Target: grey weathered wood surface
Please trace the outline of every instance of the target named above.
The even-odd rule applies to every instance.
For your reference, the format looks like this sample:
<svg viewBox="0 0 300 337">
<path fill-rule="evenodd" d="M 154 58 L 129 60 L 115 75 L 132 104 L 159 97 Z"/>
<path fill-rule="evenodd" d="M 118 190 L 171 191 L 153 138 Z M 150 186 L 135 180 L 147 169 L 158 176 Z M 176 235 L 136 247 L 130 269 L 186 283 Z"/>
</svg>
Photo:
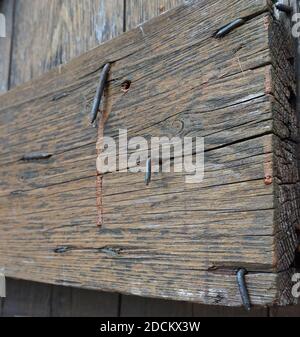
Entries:
<svg viewBox="0 0 300 337">
<path fill-rule="evenodd" d="M 12 33 L 13 20 L 14 6 L 14 1 L 0 1 L 0 13 L 4 14 L 6 19 L 6 38 L 0 38 L 0 51 L 1 55 L 0 60 L 0 94 L 5 92 L 9 89 L 10 73 L 11 47 Z M 3 313 L 4 299 L 0 298 L 0 317 Z"/>
<path fill-rule="evenodd" d="M 149 315 L 152 315 L 156 313 L 150 308 L 155 307 L 155 300 L 142 300 L 139 298 L 125 296 L 127 297 L 123 297 L 122 303 L 121 305 L 126 309 L 122 310 L 122 315 L 126 315 L 126 311 L 131 312 L 130 308 L 126 304 L 128 300 L 131 305 L 129 305 L 134 307 L 135 303 L 139 303 L 143 302 L 143 308 L 148 307 L 148 311 L 144 309 L 145 313 Z M 217 315 L 225 315 L 230 313 L 233 315 L 245 314 L 243 312 L 239 313 L 239 310 L 233 310 L 218 308 L 214 309 L 210 307 L 200 306 L 193 306 L 198 308 L 193 312 L 200 316 L 209 314 L 209 313 Z M 178 305 L 180 305 L 173 302 L 167 302 L 157 301 L 158 305 L 159 304 L 165 303 L 164 309 L 167 314 L 170 312 L 174 311 L 174 309 L 170 309 Z M 65 293 L 69 293 L 69 289 L 56 287 L 62 290 L 59 297 L 63 296 L 61 294 Z M 262 311 L 258 311 L 254 310 L 253 312 L 257 315 L 261 315 Z M 19 287 L 22 288 L 23 283 L 19 281 Z M 13 295 L 11 292 L 10 297 L 11 301 L 13 299 Z M 68 303 L 65 310 L 68 311 Z M 186 310 L 190 313 L 190 308 Z M 179 312 L 183 312 L 180 309 Z M 96 297 L 96 292 L 95 295 Z M 100 296 L 102 295 L 97 295 Z M 260 309 L 263 310 L 265 309 Z"/>
<path fill-rule="evenodd" d="M 7 284 L 7 294 L 13 294 L 13 301 L 5 301 L 3 307 L 3 316 L 27 317 L 38 316 L 44 317 L 45 316 L 50 316 L 51 312 L 50 310 L 51 306 L 51 285 L 36 284 L 29 282 L 23 282 L 21 288 L 18 281 L 14 280 L 10 280 Z"/>
<path fill-rule="evenodd" d="M 1 67 L 5 63 L 1 77 L 1 85 L 5 90 L 9 87 L 11 81 L 11 87 L 32 79 L 42 74 L 46 71 L 74 57 L 123 32 L 123 3 L 120 0 L 115 8 L 110 0 L 100 1 L 96 0 L 84 2 L 80 1 L 53 1 L 49 2 L 43 1 L 26 1 L 18 0 L 15 11 L 14 30 L 13 63 L 10 68 L 10 50 L 1 40 Z M 118 296 L 114 294 L 109 294 L 98 292 L 93 297 L 89 296 L 89 306 L 77 306 L 73 310 L 73 303 L 78 302 L 77 297 L 83 298 L 84 294 L 76 289 L 49 285 L 45 285 L 8 279 L 8 297 L 5 301 L 0 300 L 0 312 L 3 307 L 3 315 L 40 316 L 67 316 L 73 313 L 84 315 L 91 312 L 91 308 L 95 309 L 93 314 L 99 316 L 106 312 L 112 315 L 118 311 Z M 13 21 L 11 16 L 12 0 L 6 0 L 1 2 L 5 7 L 10 9 L 9 13 L 5 12 L 8 24 L 12 26 Z M 28 290 L 28 284 L 31 284 L 30 296 L 20 302 L 20 295 Z M 45 294 L 45 298 L 51 298 L 50 303 L 38 296 L 38 292 Z M 50 43 L 51 37 L 56 37 L 55 43 Z M 33 15 L 37 20 L 30 19 Z M 57 14 L 62 13 L 62 18 Z"/>
<path fill-rule="evenodd" d="M 67 1 L 39 0 L 16 0 L 15 19 L 15 37 L 13 43 L 13 47 L 11 81 L 12 86 L 18 85 L 38 76 L 58 65 L 62 64 L 79 55 L 97 46 L 101 43 L 114 37 L 123 31 L 123 0 L 105 1 L 107 0 L 71 0 Z"/>
</svg>

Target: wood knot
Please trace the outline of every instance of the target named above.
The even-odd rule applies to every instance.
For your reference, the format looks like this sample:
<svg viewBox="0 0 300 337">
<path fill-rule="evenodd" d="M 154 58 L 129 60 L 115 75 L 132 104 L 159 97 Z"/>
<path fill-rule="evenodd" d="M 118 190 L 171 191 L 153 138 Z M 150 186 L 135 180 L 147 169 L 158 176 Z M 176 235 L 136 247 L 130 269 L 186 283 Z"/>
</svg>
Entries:
<svg viewBox="0 0 300 337">
<path fill-rule="evenodd" d="M 272 176 L 268 175 L 266 177 L 265 175 L 264 181 L 265 185 L 271 185 L 273 183 L 273 179 Z"/>
</svg>

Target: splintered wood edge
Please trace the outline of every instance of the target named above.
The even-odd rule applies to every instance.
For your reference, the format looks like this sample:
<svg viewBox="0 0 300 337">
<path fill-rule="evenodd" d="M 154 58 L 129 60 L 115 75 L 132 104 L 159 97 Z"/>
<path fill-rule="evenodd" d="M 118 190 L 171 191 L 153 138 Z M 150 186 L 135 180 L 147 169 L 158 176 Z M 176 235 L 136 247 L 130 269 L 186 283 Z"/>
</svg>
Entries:
<svg viewBox="0 0 300 337">
<path fill-rule="evenodd" d="M 297 159 L 297 141 L 299 133 L 295 98 L 296 96 L 296 60 L 295 45 L 291 34 L 288 30 L 286 22 L 279 21 L 269 16 L 265 23 L 269 29 L 270 47 L 272 67 L 266 70 L 266 93 L 270 95 L 274 123 L 272 176 L 265 177 L 274 185 L 275 225 L 274 234 L 275 232 L 274 243 L 275 247 L 274 264 L 278 273 L 277 281 L 278 287 L 278 298 L 275 304 L 282 305 L 296 304 L 297 300 L 292 296 L 292 276 L 295 271 L 293 265 L 298 244 L 296 229 L 300 229 L 300 193 L 299 170 Z"/>
</svg>

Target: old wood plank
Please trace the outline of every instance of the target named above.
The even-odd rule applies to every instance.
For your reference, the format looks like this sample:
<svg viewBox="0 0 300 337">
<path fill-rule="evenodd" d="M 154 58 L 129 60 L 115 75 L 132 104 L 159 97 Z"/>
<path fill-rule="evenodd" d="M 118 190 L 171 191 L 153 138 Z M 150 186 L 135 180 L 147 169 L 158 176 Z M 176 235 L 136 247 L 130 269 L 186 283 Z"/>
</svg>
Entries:
<svg viewBox="0 0 300 337">
<path fill-rule="evenodd" d="M 50 314 L 50 305 L 51 297 L 50 286 L 38 283 L 9 279 L 7 283 L 7 296 L 4 301 L 3 308 L 3 317 L 48 317 Z"/>
<path fill-rule="evenodd" d="M 165 20 L 166 16 L 164 15 L 154 19 L 154 23 L 148 23 L 143 25 L 144 34 L 147 32 L 147 42 L 152 41 L 151 45 L 145 45 L 145 37 L 140 28 L 132 31 L 126 34 L 121 37 L 107 43 L 102 48 L 98 48 L 84 55 L 65 67 L 60 67 L 52 71 L 46 79 L 45 77 L 39 81 L 39 88 L 36 93 L 30 84 L 24 85 L 22 92 L 14 101 L 15 105 L 28 100 L 29 91 L 34 98 L 39 93 L 53 93 L 53 98 L 57 98 L 56 94 L 61 93 L 62 88 L 66 89 L 67 84 L 74 89 L 78 84 L 90 80 L 97 81 L 98 76 L 98 72 L 106 61 L 115 62 L 115 71 L 118 70 L 118 75 L 128 76 L 128 72 L 136 69 L 139 63 L 144 62 L 153 58 L 153 48 L 150 47 L 155 45 L 155 61 L 163 60 L 165 55 L 174 52 L 179 53 L 180 50 L 186 53 L 191 46 L 207 47 L 207 38 L 210 38 L 213 46 L 217 46 L 224 49 L 226 45 L 232 42 L 233 34 L 230 35 L 230 39 L 223 42 L 212 39 L 212 36 L 218 28 L 237 16 L 248 17 L 265 10 L 267 10 L 266 1 L 261 0 L 254 3 L 242 2 L 240 5 L 235 2 L 231 2 L 230 6 L 234 8 L 234 11 L 224 14 L 227 3 L 221 6 L 217 6 L 216 16 L 217 20 L 211 20 L 198 8 L 199 4 L 188 3 L 174 11 L 181 14 L 183 10 L 185 15 L 179 18 L 175 14 L 173 21 Z M 185 24 L 187 28 L 182 30 L 179 36 L 175 35 L 171 27 L 175 22 L 180 26 Z M 4 108 L 12 102 L 9 95 L 2 99 L 2 107 Z M 234 65 L 228 75 L 236 72 L 240 72 L 240 66 Z M 217 68 L 216 73 L 212 72 L 211 76 L 215 78 L 221 75 L 222 69 Z M 210 2 L 208 9 L 212 12 L 216 6 L 215 1 Z M 195 35 L 202 27 L 206 27 L 205 31 L 200 36 Z M 157 27 L 163 30 L 165 34 L 158 36 L 157 34 Z M 56 75 L 61 75 L 59 84 L 55 79 Z M 253 66 L 257 65 L 257 60 L 254 56 L 254 62 Z M 227 56 L 232 58 L 233 52 L 231 47 L 231 53 Z M 234 38 L 239 39 L 239 34 L 236 34 Z M 241 45 L 236 40 L 237 46 Z M 186 54 L 182 54 L 183 59 Z"/>
<path fill-rule="evenodd" d="M 73 289 L 72 298 L 72 317 L 117 317 L 119 308 L 118 304 L 119 296 L 118 294 L 114 294 L 102 292 L 97 292 L 88 290 L 80 289 Z"/>
<path fill-rule="evenodd" d="M 297 306 L 293 306 L 281 307 L 275 306 L 270 308 L 270 317 L 300 317 L 300 308 L 299 304 Z M 299 55 L 299 42 L 297 39 L 296 44 L 297 53 L 297 57 L 295 61 L 297 78 L 297 90 L 298 88 L 297 97 L 297 107 L 299 107 L 299 90 L 300 86 L 299 85 L 300 81 L 299 74 L 299 64 L 300 60 Z M 292 190 L 289 190 L 288 186 L 285 184 L 284 191 L 282 187 L 281 195 L 287 200 L 289 194 L 289 202 L 295 202 L 295 195 Z M 297 152 L 299 157 L 299 141 L 298 144 L 298 152 L 294 145 L 288 144 L 285 150 L 284 149 L 285 155 L 281 156 L 282 160 L 286 160 L 286 156 L 287 156 L 286 152 L 289 151 L 290 153 L 289 155 L 297 156 Z M 293 5 L 295 13 L 299 11 L 299 0 L 292 0 L 289 2 Z M 287 24 L 285 25 L 290 25 L 290 21 L 288 17 L 283 13 L 281 13 L 281 19 Z M 295 267 L 299 268 L 299 255 L 297 255 L 295 263 Z M 297 204 L 293 207 L 294 211 L 293 215 L 299 210 L 299 206 Z M 286 178 L 290 180 L 294 177 L 292 175 L 288 175 L 288 176 L 284 178 L 286 184 L 287 184 Z M 296 123 L 299 125 L 299 108 L 297 108 L 298 114 Z M 286 4 L 288 4 L 288 1 L 280 1 Z M 299 227 L 299 223 L 296 223 L 297 227 Z M 298 233 L 298 243 L 299 241 L 299 231 Z M 298 254 L 299 254 L 300 250 L 298 249 Z M 296 169 L 292 168 L 292 171 Z M 297 302 L 299 303 L 299 298 Z M 300 168 L 300 165 L 297 167 Z"/>
<path fill-rule="evenodd" d="M 14 6 L 14 0 L 10 1 L 0 1 L 0 13 L 5 16 L 6 34 L 6 38 L 0 37 L 0 52 L 1 56 L 0 61 L 0 94 L 1 94 L 7 91 L 9 87 L 10 63 L 11 59 L 10 54 L 11 56 L 11 49 L 12 33 Z M 3 313 L 4 299 L 0 298 L 0 318 Z"/>
<path fill-rule="evenodd" d="M 0 61 L 0 94 L 6 92 L 9 86 L 9 77 L 11 56 L 11 48 L 12 34 L 13 20 L 14 4 L 14 0 L 9 1 L 0 1 L 0 13 L 4 14 L 5 18 L 6 28 L 6 38 L 0 37 L 0 52 L 1 56 Z"/>
<path fill-rule="evenodd" d="M 207 94 L 198 98 L 192 96 L 192 92 L 184 92 L 177 104 L 182 104 L 186 111 L 182 118 L 179 114 L 180 110 L 175 115 L 171 109 L 166 106 L 165 111 L 165 116 L 160 116 L 161 111 L 155 114 L 155 118 L 149 115 L 149 121 L 145 120 L 145 129 L 150 127 L 149 134 L 153 134 L 157 130 L 166 129 L 165 135 L 177 135 L 180 130 L 180 125 L 183 124 L 184 129 L 182 134 L 189 134 L 192 130 L 202 125 L 197 124 L 196 114 L 203 112 L 207 114 L 209 119 L 206 125 L 202 126 L 204 134 L 202 135 L 209 137 L 214 146 L 222 145 L 219 142 L 226 136 L 225 131 L 219 132 L 218 137 L 215 134 L 223 128 L 223 121 L 224 113 L 229 112 L 231 108 L 226 102 L 221 102 L 214 108 L 207 107 L 207 101 L 211 100 L 212 107 L 214 100 L 214 91 L 224 82 L 221 78 L 215 84 L 212 80 L 212 84 L 203 89 Z M 25 124 L 19 130 L 15 128 L 16 123 L 19 126 L 17 115 L 15 119 L 12 115 L 15 109 L 11 108 L 8 121 L 4 113 L 1 120 L 6 124 L 6 128 L 10 129 L 10 123 L 15 127 L 11 132 L 17 133 L 13 140 L 16 145 L 13 152 L 2 151 L 1 159 L 5 162 L 19 159 L 23 154 L 39 148 L 44 148 L 51 153 L 55 150 L 47 145 L 49 137 L 53 137 L 52 131 L 40 125 L 40 118 L 33 116 L 31 110 L 33 106 L 29 101 L 23 105 L 24 114 L 28 114 L 36 122 Z M 258 97 L 254 102 L 260 102 L 259 96 L 264 96 L 264 88 L 254 81 L 253 88 L 249 88 L 249 95 L 245 95 L 239 87 L 248 80 L 240 73 L 225 80 L 229 88 L 232 87 L 230 96 L 231 102 L 240 102 L 245 101 L 245 115 L 237 114 L 234 120 L 228 119 L 226 127 L 232 128 L 238 124 L 242 125 L 245 121 L 249 121 L 249 125 L 244 124 L 245 130 L 240 131 L 237 127 L 236 135 L 232 141 L 236 141 L 247 132 L 251 132 L 248 126 L 257 122 L 257 118 L 264 120 L 264 124 L 268 124 L 268 108 L 266 112 L 251 108 L 251 98 L 248 103 L 247 98 Z M 85 97 L 81 87 L 75 91 L 79 93 L 78 101 L 74 100 L 73 95 L 55 103 L 57 112 L 56 110 L 55 116 L 49 115 L 49 124 L 58 121 L 62 122 L 67 118 L 66 113 L 71 114 L 78 102 L 82 104 L 81 128 L 80 133 L 77 126 L 77 132 L 81 145 L 92 144 L 90 140 L 95 137 L 95 130 L 91 129 L 87 129 L 87 112 L 85 100 L 89 100 L 91 87 Z M 121 81 L 113 86 L 112 98 L 116 102 L 114 105 L 114 110 L 109 119 L 107 126 L 108 131 L 117 129 L 124 115 L 124 108 L 125 98 L 120 91 Z M 148 96 L 147 83 L 140 82 L 131 88 L 130 97 L 137 97 L 139 101 L 130 103 L 133 104 L 135 109 L 144 110 L 153 104 L 154 99 Z M 130 115 L 126 114 L 125 116 L 132 125 L 129 136 L 136 134 L 141 131 L 138 124 L 134 124 L 134 115 Z M 39 140 L 33 138 L 26 140 L 24 130 L 29 131 L 36 128 L 40 129 Z M 264 77 L 265 75 L 263 70 L 258 70 L 253 72 L 248 70 L 248 74 L 251 78 Z M 200 112 L 190 111 L 189 104 L 194 100 L 196 104 L 199 104 Z M 57 141 L 64 139 L 66 130 L 57 130 L 56 137 Z M 61 141 L 58 151 L 62 152 L 72 146 L 72 144 L 65 144 Z M 46 109 L 46 105 L 48 105 L 49 99 L 45 97 L 42 109 Z M 178 84 L 174 82 L 171 92 L 176 92 Z M 266 132 L 262 124 L 260 124 L 261 132 Z M 168 93 L 162 94 L 160 100 L 163 100 Z M 139 103 L 141 99 L 145 102 L 145 107 Z M 228 64 L 233 56 L 230 51 Z M 60 105 L 64 105 L 64 111 L 60 111 Z M 212 64 L 207 65 L 208 70 L 212 68 Z M 224 69 L 220 69 L 218 73 L 221 75 Z M 154 83 L 154 85 L 163 85 L 163 83 Z M 65 104 L 67 104 L 70 110 L 66 110 Z M 249 105 L 252 112 L 246 110 Z M 74 134 L 74 141 L 79 143 Z M 185 64 L 189 65 L 189 59 L 187 59 Z M 263 22 L 262 20 L 259 27 L 263 27 Z M 41 109 L 40 102 L 38 105 L 37 109 Z M 138 78 L 139 74 L 132 74 Z M 217 109 L 214 116 L 213 109 Z M 85 138 L 83 132 L 88 133 Z M 11 141 L 11 150 L 14 144 Z M 2 137 L 4 145 L 6 140 Z M 240 71 L 239 67 L 234 71 Z M 182 75 L 186 75 L 184 69 Z M 155 127 L 159 123 L 161 127 Z M 169 59 L 171 63 L 172 55 Z M 52 97 L 57 97 L 54 93 Z M 121 78 L 125 75 L 120 74 Z M 232 108 L 238 110 L 238 107 Z M 262 59 L 265 61 L 267 57 Z M 115 76 L 119 76 L 117 72 Z M 164 118 L 164 122 L 160 121 Z M 220 50 L 223 47 L 219 46 Z M 208 136 L 211 132 L 211 137 Z M 194 65 L 198 67 L 201 65 Z M 153 65 L 149 64 L 149 67 Z M 255 115 L 260 114 L 260 116 Z"/>
<path fill-rule="evenodd" d="M 140 315 L 156 316 L 158 312 L 162 314 L 163 317 L 180 313 L 181 316 L 190 315 L 192 305 L 187 303 L 164 301 L 152 299 L 145 300 L 135 296 L 123 296 L 121 304 L 121 316 Z M 148 20 L 167 11 L 184 2 L 181 0 L 145 1 L 127 0 L 126 3 L 125 24 L 125 28 L 127 31 Z"/>
<path fill-rule="evenodd" d="M 123 31 L 123 1 L 115 1 L 113 5 L 111 1 L 103 0 L 91 1 L 64 1 L 60 2 L 44 1 L 18 1 L 16 13 L 14 48 L 14 55 L 12 67 L 11 81 L 13 86 L 34 78 L 61 63 L 65 62 L 78 55 L 119 34 Z M 47 290 L 51 293 L 51 316 L 71 316 L 72 304 L 72 288 L 47 286 Z M 0 62 L 1 66 L 5 64 L 6 73 L 8 76 L 8 68 L 9 54 L 7 57 L 3 57 Z M 119 306 L 113 294 L 110 300 L 112 310 Z M 12 8 L 13 1 L 3 1 L 0 5 Z M 11 14 L 6 12 L 8 23 L 12 24 Z M 24 286 L 22 281 L 15 281 L 20 289 Z M 7 53 L 10 40 L 5 39 Z M 73 296 L 75 302 L 78 293 L 76 290 Z M 15 299 L 7 298 L 7 305 Z M 2 80 L 3 87 L 7 88 L 6 81 Z M 37 19 L 32 21 L 32 14 Z M 98 302 L 101 296 L 98 292 Z M 0 54 L 4 56 L 4 51 Z M 107 295 L 103 297 L 107 300 Z M 0 43 L 5 41 L 1 39 Z"/>
<path fill-rule="evenodd" d="M 184 317 L 192 317 L 193 313 L 192 309 L 193 309 L 192 304 L 187 302 L 180 302 L 170 301 L 158 299 L 148 299 L 140 297 L 134 296 L 126 296 L 122 296 L 121 317 Z"/>
<path fill-rule="evenodd" d="M 118 303 L 119 294 L 114 294 L 73 288 L 71 287 L 53 286 L 51 304 L 51 316 L 54 317 L 117 317 L 119 308 Z"/>
<path fill-rule="evenodd" d="M 268 308 L 262 306 L 256 307 L 257 306 L 252 307 L 250 312 L 241 307 L 234 308 L 218 306 L 209 306 L 205 305 L 193 304 L 193 317 L 267 317 L 268 315 Z"/>
<path fill-rule="evenodd" d="M 14 5 L 14 1 L 0 1 L 0 11 L 1 15 L 4 15 L 5 19 L 5 30 L 6 36 L 5 38 L 1 37 L 0 40 L 0 94 L 5 92 L 8 90 L 9 84 L 10 61 L 11 49 L 12 29 L 13 17 Z M 0 300 L 0 317 L 2 316 L 4 301 L 1 297 Z"/>
<path fill-rule="evenodd" d="M 3 264 L 14 261 L 8 272 L 12 275 L 60 284 L 73 285 L 96 289 L 115 290 L 133 294 L 189 300 L 214 304 L 241 305 L 233 270 L 242 263 L 249 268 L 248 280 L 252 303 L 257 304 L 278 302 L 278 283 L 285 284 L 285 275 L 274 273 L 284 265 L 277 262 L 274 244 L 277 240 L 274 223 L 274 185 L 266 183 L 267 173 L 272 173 L 274 133 L 281 137 L 281 128 L 274 127 L 277 114 L 272 110 L 277 100 L 280 108 L 286 100 L 277 94 L 277 86 L 287 80 L 271 67 L 274 57 L 270 52 L 269 37 L 273 26 L 269 16 L 261 13 L 267 10 L 266 2 L 238 2 L 206 4 L 208 10 L 221 7 L 217 21 L 209 22 L 203 14 L 203 3 L 196 1 L 184 5 L 127 34 L 96 49 L 34 83 L 17 89 L 18 96 L 14 104 L 10 104 L 13 93 L 3 96 L 2 119 L 11 135 L 7 150 L 1 157 L 2 169 L 10 184 L 3 179 L 3 217 L 7 220 L 3 227 L 3 249 L 7 254 Z M 91 101 L 101 65 L 97 64 L 98 59 L 114 61 L 112 69 L 105 111 L 108 117 L 105 130 L 108 135 L 114 136 L 121 125 L 129 127 L 130 135 L 163 135 L 182 134 L 205 135 L 207 139 L 208 179 L 202 187 L 211 197 L 205 198 L 194 189 L 182 184 L 183 176 L 158 177 L 150 188 L 145 190 L 142 175 L 137 174 L 126 184 L 126 176 L 113 174 L 105 176 L 103 181 L 104 221 L 102 229 L 96 227 L 97 210 L 95 206 L 95 153 L 96 131 L 88 127 L 87 109 L 85 103 Z M 247 24 L 220 41 L 213 38 L 213 33 L 236 16 L 248 16 L 252 18 Z M 40 163 L 36 173 L 32 163 L 17 162 L 24 153 L 38 150 L 48 151 L 54 155 L 49 162 Z M 74 157 L 67 162 L 65 157 L 52 173 L 52 182 L 47 182 L 47 164 L 56 165 L 56 155 L 70 155 Z M 13 183 L 9 172 L 19 172 L 19 165 L 26 165 L 29 170 L 23 174 L 23 182 Z M 239 39 L 248 36 L 252 50 L 262 51 L 252 55 L 247 46 L 241 48 Z M 126 96 L 120 89 L 125 78 L 131 80 L 132 84 Z M 76 269 L 83 255 L 86 262 L 79 277 Z M 213 171 L 217 171 L 222 186 L 214 186 Z M 20 233 L 29 250 L 18 249 Z M 114 192 L 115 182 L 119 183 L 126 195 Z M 174 117 L 183 123 L 183 129 L 173 127 Z M 232 53 L 233 45 L 238 46 L 240 62 L 236 62 L 236 52 Z M 170 218 L 158 203 L 165 201 L 165 210 L 174 214 Z M 136 212 L 129 207 L 130 200 L 139 205 Z M 227 6 L 234 6 L 234 15 L 230 12 L 225 16 Z M 144 208 L 134 201 L 144 197 Z M 255 28 L 255 36 L 251 41 L 250 26 Z M 218 216 L 218 231 L 214 230 L 216 212 Z M 189 69 L 206 69 L 204 75 Z M 230 228 L 241 230 L 235 238 Z M 185 215 L 185 219 L 178 218 L 178 208 Z M 174 27 L 185 27 L 177 33 L 174 37 Z M 222 93 L 223 99 L 216 99 L 214 92 Z M 198 34 L 203 23 L 206 28 L 202 35 Z M 228 46 L 223 59 L 217 57 Z M 145 217 L 143 229 L 141 214 L 142 208 Z M 236 247 L 236 253 L 230 251 L 225 247 Z M 169 118 L 172 122 L 168 129 L 166 123 Z M 8 160 L 13 169 L 6 169 Z M 163 276 L 159 271 L 162 267 L 166 271 Z M 196 58 L 201 53 L 208 58 Z M 158 216 L 152 206 L 158 207 Z M 57 125 L 67 125 L 58 130 Z M 190 201 L 190 191 L 195 199 Z M 176 201 L 172 206 L 172 194 Z M 31 251 L 38 252 L 33 258 Z M 18 236 L 13 235 L 17 227 Z M 27 119 L 30 113 L 32 123 Z M 23 125 L 19 130 L 15 125 Z M 165 32 L 158 36 L 157 31 Z M 118 216 L 121 209 L 123 217 Z"/>
<path fill-rule="evenodd" d="M 66 287 L 60 286 L 50 285 L 51 289 L 50 315 L 52 317 L 72 317 L 72 308 L 73 288 L 71 287 Z"/>
<path fill-rule="evenodd" d="M 116 0 L 112 1 L 102 0 L 68 0 L 58 1 L 46 0 L 42 1 L 36 0 L 29 1 L 25 0 L 19 0 L 16 5 L 15 36 L 13 43 L 13 50 L 11 84 L 14 86 L 25 82 L 37 77 L 56 66 L 65 63 L 71 59 L 97 46 L 101 43 L 114 37 L 123 31 L 123 0 Z"/>
<path fill-rule="evenodd" d="M 297 56 L 296 61 L 296 65 L 297 85 L 298 83 L 297 90 L 297 115 L 298 127 L 300 127 L 300 39 L 298 38 L 295 43 L 296 45 L 296 54 Z M 277 313 L 273 311 L 272 314 L 277 316 L 282 315 L 290 316 L 294 315 L 299 317 L 300 315 L 300 301 L 298 297 L 298 303 L 297 310 L 295 309 L 290 308 L 285 312 L 281 312 L 283 311 L 279 309 Z M 295 266 L 298 273 L 300 269 L 300 232 L 298 229 L 297 233 L 298 235 L 298 247 L 296 255 L 295 264 Z M 294 6 L 294 10 L 299 13 L 300 9 L 300 1 L 298 0 L 292 0 L 292 2 Z M 300 135 L 299 133 L 298 144 L 298 166 L 300 172 Z"/>
<path fill-rule="evenodd" d="M 154 0 L 150 1 L 146 0 L 126 0 L 126 29 L 127 31 L 159 15 L 184 3 L 184 0 Z"/>
</svg>

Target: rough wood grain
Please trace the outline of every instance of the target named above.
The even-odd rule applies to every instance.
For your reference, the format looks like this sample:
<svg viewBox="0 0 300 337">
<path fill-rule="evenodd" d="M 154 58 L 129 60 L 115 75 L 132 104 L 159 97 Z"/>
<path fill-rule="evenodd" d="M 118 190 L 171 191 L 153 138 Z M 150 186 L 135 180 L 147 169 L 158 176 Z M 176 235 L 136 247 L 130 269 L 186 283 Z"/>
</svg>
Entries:
<svg viewBox="0 0 300 337">
<path fill-rule="evenodd" d="M 51 296 L 50 311 L 50 315 L 48 316 L 55 317 L 72 317 L 72 305 L 73 293 L 74 289 L 72 287 L 68 287 L 58 286 L 51 285 Z M 22 282 L 20 282 L 20 286 L 22 286 Z M 112 307 L 114 303 L 112 301 Z"/>
<path fill-rule="evenodd" d="M 117 293 L 113 294 L 101 292 L 96 292 L 88 290 L 82 289 L 74 289 L 72 293 L 72 317 L 117 317 L 119 308 L 117 304 L 118 302 L 119 296 Z"/>
<path fill-rule="evenodd" d="M 0 13 L 5 14 L 6 26 L 6 38 L 0 38 L 0 56 L 1 54 L 0 61 L 0 94 L 1 94 L 7 91 L 9 87 L 10 66 L 11 60 L 11 48 L 12 34 L 14 6 L 14 0 L 10 1 L 0 1 Z M 0 318 L 3 314 L 4 299 L 0 298 Z"/>
<path fill-rule="evenodd" d="M 127 31 L 159 15 L 184 3 L 184 0 L 150 0 L 152 1 L 146 0 L 126 0 L 126 8 L 125 19 L 126 24 L 125 29 Z"/>
<path fill-rule="evenodd" d="M 123 0 L 116 0 L 112 1 L 104 0 L 65 0 L 61 1 L 45 0 L 18 0 L 16 4 L 16 10 L 14 26 L 15 36 L 13 43 L 13 50 L 11 84 L 14 86 L 33 79 L 56 66 L 63 64 L 75 57 L 97 46 L 101 43 L 114 37 L 123 31 Z"/>
<path fill-rule="evenodd" d="M 121 309 L 120 313 L 123 317 L 132 315 L 157 316 L 159 312 L 163 316 L 177 315 L 184 316 L 191 316 L 191 304 L 172 301 L 163 301 L 159 299 L 145 299 L 135 296 L 122 296 L 120 305 Z M 162 13 L 175 7 L 184 2 L 181 0 L 170 0 L 156 1 L 158 0 L 146 1 L 143 0 L 139 1 L 126 0 L 125 25 L 125 30 L 127 31 L 142 23 L 146 20 L 162 14 Z"/>
<path fill-rule="evenodd" d="M 51 304 L 51 311 L 50 316 L 53 317 L 118 317 L 118 294 L 113 294 L 82 289 L 78 289 L 69 287 L 53 286 Z"/>
<path fill-rule="evenodd" d="M 285 149 L 287 131 L 291 137 L 296 132 L 289 123 L 294 113 L 290 99 L 294 88 L 289 77 L 292 65 L 288 62 L 287 71 L 279 71 L 271 37 L 275 29 L 266 1 L 192 1 L 90 52 L 67 65 L 51 72 L 39 80 L 22 86 L 1 98 L 1 145 L 0 167 L 1 173 L 1 248 L 0 263 L 6 267 L 8 275 L 46 282 L 150 296 L 225 305 L 240 305 L 241 301 L 235 281 L 234 270 L 241 265 L 250 269 L 247 278 L 252 304 L 286 303 L 291 300 L 286 290 L 288 277 L 284 269 L 293 262 L 290 248 L 284 258 L 279 259 L 277 245 L 282 236 L 286 246 L 294 246 L 292 226 L 287 234 L 277 218 L 290 212 L 290 206 L 282 213 L 275 199 L 281 182 L 267 183 L 280 169 L 277 159 Z M 206 140 L 207 177 L 199 187 L 183 185 L 183 175 L 156 176 L 149 188 L 145 189 L 142 175 L 127 176 L 114 173 L 103 176 L 103 201 L 104 213 L 102 229 L 95 226 L 97 215 L 95 195 L 95 147 L 97 132 L 88 125 L 88 113 L 101 67 L 107 61 L 113 62 L 104 108 L 107 119 L 105 133 L 114 137 L 119 127 L 127 127 L 130 135 L 204 135 Z M 219 41 L 212 34 L 236 17 L 252 17 L 246 24 Z M 18 160 L 26 153 L 41 150 L 54 154 L 49 160 L 41 163 L 25 163 Z M 125 79 L 133 83 L 126 95 L 120 89 Z M 293 162 L 293 157 L 286 157 L 287 162 Z M 212 21 L 207 12 L 218 19 Z"/>
<path fill-rule="evenodd" d="M 51 294 L 49 285 L 46 286 L 41 284 L 23 281 L 21 287 L 19 281 L 10 279 L 7 285 L 7 297 L 4 301 L 3 308 L 3 317 L 48 317 L 50 313 Z"/>
<path fill-rule="evenodd" d="M 14 62 L 12 66 L 12 73 L 9 79 L 10 61 L 10 50 L 13 0 L 1 1 L 1 12 L 6 13 L 8 38 L 0 40 L 1 57 L 0 62 L 0 78 L 1 90 L 6 91 L 10 79 L 13 81 L 12 85 L 21 84 L 25 81 L 36 77 L 59 64 L 79 55 L 105 41 L 123 32 L 123 1 L 114 1 L 115 7 L 110 0 L 77 1 L 25 1 L 18 1 L 15 24 L 16 32 L 14 36 Z M 83 294 L 68 287 L 56 287 L 37 285 L 33 284 L 31 288 L 32 296 L 36 292 L 51 293 L 51 302 L 44 302 L 44 314 L 47 306 L 50 306 L 49 313 L 53 316 L 72 316 L 72 297 L 75 303 L 79 296 L 82 301 Z M 99 304 L 103 299 L 105 303 L 110 302 L 109 308 L 106 304 L 104 309 L 110 313 L 116 312 L 118 307 L 118 300 L 114 294 L 110 296 L 97 292 L 94 298 Z M 25 292 L 28 287 L 28 282 L 7 279 L 19 288 L 18 294 L 9 293 L 9 298 L 6 299 L 6 307 L 13 307 L 19 292 Z M 37 308 L 31 309 L 37 312 L 41 303 L 21 303 L 25 313 L 30 304 Z M 32 12 L 36 20 L 29 20 L 28 13 L 32 19 Z M 83 309 L 91 314 L 91 309 L 87 311 L 87 306 Z M 14 311 L 10 309 L 10 315 L 14 315 Z M 80 312 L 80 308 L 76 308 L 76 313 Z M 101 314 L 98 309 L 94 314 Z M 16 315 L 19 311 L 15 307 Z M 92 300 L 91 308 L 94 308 Z"/>
</svg>

